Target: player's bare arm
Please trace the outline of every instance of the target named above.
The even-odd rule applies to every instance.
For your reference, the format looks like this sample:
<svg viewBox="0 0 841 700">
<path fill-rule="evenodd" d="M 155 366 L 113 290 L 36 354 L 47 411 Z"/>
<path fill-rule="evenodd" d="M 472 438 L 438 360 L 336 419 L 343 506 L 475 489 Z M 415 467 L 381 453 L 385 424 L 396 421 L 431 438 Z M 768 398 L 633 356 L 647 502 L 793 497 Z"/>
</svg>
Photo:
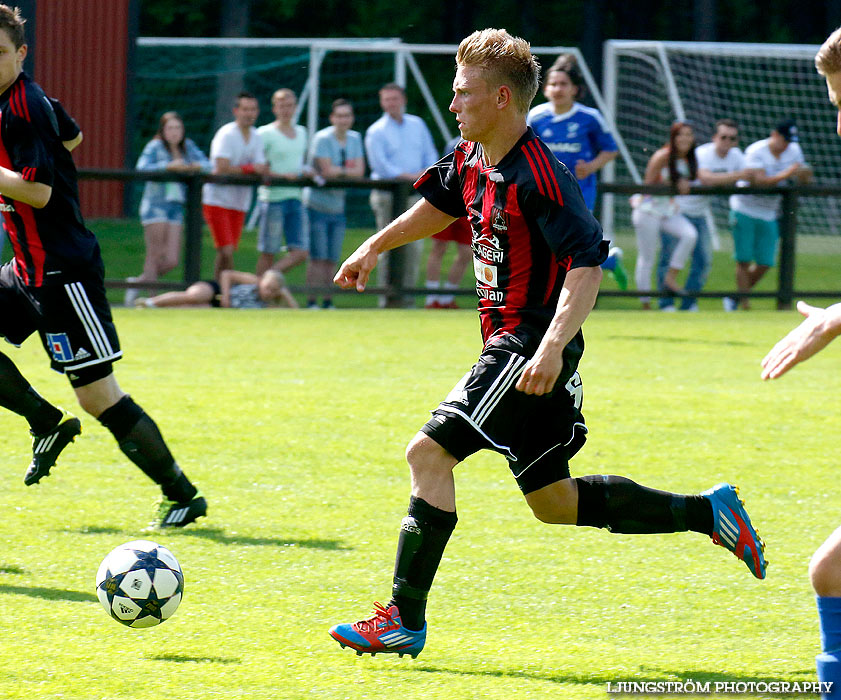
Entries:
<svg viewBox="0 0 841 700">
<path fill-rule="evenodd" d="M 832 305 L 825 309 L 812 306 L 800 300 L 797 305 L 797 310 L 807 318 L 777 343 L 762 361 L 762 379 L 774 379 L 785 373 L 794 366 L 820 351 L 841 333 L 841 303 Z"/>
<path fill-rule="evenodd" d="M 343 264 L 334 278 L 334 283 L 345 289 L 355 288 L 360 292 L 364 290 L 372 271 L 376 265 L 379 254 L 411 242 L 434 235 L 453 222 L 455 218 L 443 212 L 432 205 L 425 199 L 421 199 L 410 209 L 396 219 L 385 228 L 365 241 Z"/>
<path fill-rule="evenodd" d="M 6 197 L 39 209 L 44 208 L 49 201 L 52 193 L 52 188 L 42 183 L 26 181 L 21 174 L 7 168 L 0 166 L 0 194 Z"/>
<path fill-rule="evenodd" d="M 80 131 L 73 139 L 62 142 L 65 149 L 71 152 L 79 145 L 83 142 L 83 133 Z"/>
<path fill-rule="evenodd" d="M 516 386 L 518 390 L 528 394 L 542 395 L 551 392 L 563 368 L 563 350 L 578 331 L 594 306 L 602 276 L 601 267 L 584 267 L 573 269 L 567 273 L 554 317 L 533 357 L 529 360 Z"/>
</svg>

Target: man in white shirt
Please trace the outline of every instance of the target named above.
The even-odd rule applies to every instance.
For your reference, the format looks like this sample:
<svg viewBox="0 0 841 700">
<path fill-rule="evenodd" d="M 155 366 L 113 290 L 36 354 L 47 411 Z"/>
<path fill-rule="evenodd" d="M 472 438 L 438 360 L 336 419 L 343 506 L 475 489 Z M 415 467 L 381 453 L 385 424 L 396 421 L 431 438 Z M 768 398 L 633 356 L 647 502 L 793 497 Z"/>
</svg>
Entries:
<svg viewBox="0 0 841 700">
<path fill-rule="evenodd" d="M 308 229 L 302 201 L 302 187 L 260 186 L 258 192 L 260 219 L 257 250 L 259 254 L 256 273 L 259 277 L 272 266 L 285 238 L 288 253 L 273 267 L 283 273 L 307 260 L 309 246 Z M 297 97 L 291 89 L 281 87 L 272 94 L 272 111 L 275 116 L 274 121 L 257 129 L 272 176 L 294 179 L 303 176 L 307 147 L 307 131 L 305 127 L 294 123 L 297 104 Z"/>
<path fill-rule="evenodd" d="M 737 146 L 739 135 L 738 125 L 733 119 L 726 118 L 717 120 L 711 141 L 696 148 L 697 180 L 691 184 L 713 186 L 734 185 L 737 181 L 746 178 L 743 153 Z M 712 264 L 713 238 L 710 228 L 712 195 L 678 195 L 675 200 L 681 214 L 687 218 L 697 231 L 697 238 L 685 287 L 686 295 L 681 300 L 680 311 L 698 311 L 697 298 L 691 293 L 701 291 L 706 283 Z M 660 262 L 658 273 L 661 288 L 673 249 L 677 242 L 676 238 L 663 234 L 662 239 Z M 661 310 L 676 310 L 673 298 L 663 297 L 660 304 Z"/>
<path fill-rule="evenodd" d="M 779 237 L 778 219 L 781 213 L 781 196 L 738 194 L 730 197 L 732 231 L 734 242 L 734 258 L 736 262 L 736 284 L 740 293 L 749 292 L 775 263 L 777 242 Z M 751 144 L 745 151 L 745 165 L 749 181 L 754 185 L 763 186 L 783 185 L 792 178 L 804 184 L 811 180 L 812 171 L 806 161 L 799 143 L 797 128 L 793 120 L 787 119 L 780 122 L 767 138 Z M 749 297 L 741 296 L 736 300 L 724 298 L 725 310 L 734 310 L 739 305 L 746 310 L 750 308 Z"/>
<path fill-rule="evenodd" d="M 367 129 L 365 136 L 365 150 L 373 179 L 402 179 L 412 184 L 431 165 L 437 161 L 438 157 L 429 129 L 419 117 L 405 113 L 407 101 L 404 89 L 396 83 L 388 83 L 379 90 L 380 105 L 384 114 Z M 420 262 L 423 246 L 423 241 L 413 241 L 396 250 L 380 255 L 378 279 L 380 285 L 385 286 L 399 282 L 392 279 L 390 268 L 391 260 L 402 262 L 402 274 L 399 283 L 404 289 L 417 287 Z M 393 196 L 391 191 L 374 189 L 370 194 L 370 204 L 375 215 L 377 229 L 381 230 L 393 220 L 392 208 Z M 401 299 L 380 299 L 381 306 L 400 306 Z M 401 304 L 407 307 L 414 307 L 414 298 L 410 295 L 405 295 Z M 408 205 L 412 207 L 421 197 L 413 193 L 409 198 Z"/>
<path fill-rule="evenodd" d="M 267 174 L 268 170 L 261 140 L 254 127 L 259 111 L 258 101 L 251 93 L 243 92 L 238 95 L 233 109 L 234 121 L 224 125 L 217 131 L 211 143 L 210 154 L 213 175 Z M 219 279 L 222 270 L 233 269 L 233 254 L 238 246 L 247 211 L 251 205 L 252 186 L 208 184 L 203 186 L 202 197 L 204 217 L 211 231 L 216 249 L 215 279 Z"/>
</svg>

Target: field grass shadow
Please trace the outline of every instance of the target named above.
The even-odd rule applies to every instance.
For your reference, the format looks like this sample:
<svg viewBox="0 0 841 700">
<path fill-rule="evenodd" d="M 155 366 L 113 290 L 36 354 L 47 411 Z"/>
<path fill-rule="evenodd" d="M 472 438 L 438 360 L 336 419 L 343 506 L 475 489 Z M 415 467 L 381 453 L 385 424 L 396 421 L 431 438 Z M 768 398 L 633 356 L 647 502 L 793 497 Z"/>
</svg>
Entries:
<svg viewBox="0 0 841 700">
<path fill-rule="evenodd" d="M 207 527 L 205 528 L 198 528 L 174 530 L 167 534 L 180 536 L 201 538 L 228 545 L 291 547 L 302 547 L 316 549 L 340 551 L 347 551 L 351 549 L 339 540 L 315 538 L 294 538 L 254 537 L 228 534 L 221 528 Z"/>
<path fill-rule="evenodd" d="M 610 340 L 618 340 L 667 343 L 674 344 L 702 345 L 721 346 L 750 346 L 754 343 L 733 339 L 729 340 L 713 339 L 705 339 L 696 337 L 686 338 L 664 335 L 611 335 L 606 337 Z"/>
<path fill-rule="evenodd" d="M 97 596 L 91 593 L 87 593 L 63 589 L 25 586 L 17 586 L 0 584 L 0 594 L 6 593 L 11 594 L 22 595 L 49 600 L 61 600 L 73 602 L 98 602 Z"/>
<path fill-rule="evenodd" d="M 222 528 L 216 527 L 179 528 L 171 528 L 166 531 L 167 536 L 180 536 L 200 538 L 227 545 L 290 547 L 299 547 L 335 551 L 349 551 L 353 549 L 339 540 L 316 538 L 292 538 L 254 537 L 228 534 Z M 139 536 L 133 531 L 110 527 L 86 526 L 75 531 L 81 534 L 124 534 L 127 538 L 142 539 L 154 539 L 160 532 L 154 532 Z M 0 568 L 0 574 L 4 569 Z"/>
<path fill-rule="evenodd" d="M 20 567 L 13 565 L 9 565 L 0 563 L 0 574 L 24 574 L 28 572 Z"/>
<path fill-rule="evenodd" d="M 242 663 L 240 659 L 227 657 L 203 656 L 192 656 L 180 654 L 157 654 L 145 658 L 155 661 L 165 661 L 177 663 L 208 663 L 231 664 L 238 664 Z"/>
</svg>

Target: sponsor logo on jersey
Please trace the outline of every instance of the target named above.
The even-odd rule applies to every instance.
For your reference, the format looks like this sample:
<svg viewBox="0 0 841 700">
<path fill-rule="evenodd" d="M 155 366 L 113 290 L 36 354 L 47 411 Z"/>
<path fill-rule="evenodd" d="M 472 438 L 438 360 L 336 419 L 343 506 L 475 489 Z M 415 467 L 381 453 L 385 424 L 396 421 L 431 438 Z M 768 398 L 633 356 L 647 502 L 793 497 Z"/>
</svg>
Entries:
<svg viewBox="0 0 841 700">
<path fill-rule="evenodd" d="M 579 153 L 582 149 L 582 143 L 551 142 L 553 143 L 546 142 L 546 146 L 554 153 Z"/>
<path fill-rule="evenodd" d="M 577 138 L 577 134 L 579 126 L 578 122 L 568 122 L 567 127 L 567 138 Z"/>
<path fill-rule="evenodd" d="M 484 285 L 495 289 L 498 285 L 498 277 L 497 266 L 489 264 L 480 260 L 474 259 L 474 270 L 477 281 Z"/>
<path fill-rule="evenodd" d="M 480 299 L 485 299 L 495 303 L 503 303 L 503 293 L 501 290 L 487 289 L 483 287 L 477 287 L 477 294 Z"/>
<path fill-rule="evenodd" d="M 74 359 L 79 360 L 85 359 L 91 356 L 90 352 L 85 349 L 80 347 L 75 354 Z"/>
<path fill-rule="evenodd" d="M 0 203 L 0 212 L 14 212 L 15 210 L 14 205 L 12 204 L 4 203 Z"/>
<path fill-rule="evenodd" d="M 67 334 L 63 333 L 54 334 L 48 333 L 46 334 L 47 343 L 54 360 L 57 362 L 64 363 L 72 361 L 74 357 Z"/>
</svg>

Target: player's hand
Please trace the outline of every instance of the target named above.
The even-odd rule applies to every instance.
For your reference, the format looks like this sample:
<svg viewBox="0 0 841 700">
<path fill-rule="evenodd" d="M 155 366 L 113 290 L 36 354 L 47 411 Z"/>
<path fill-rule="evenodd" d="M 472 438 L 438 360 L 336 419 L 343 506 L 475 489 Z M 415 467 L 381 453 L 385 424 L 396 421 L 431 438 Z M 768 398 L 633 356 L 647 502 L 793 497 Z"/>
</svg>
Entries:
<svg viewBox="0 0 841 700">
<path fill-rule="evenodd" d="M 543 395 L 552 391 L 563 367 L 563 359 L 561 353 L 550 353 L 544 352 L 539 348 L 537 352 L 528 362 L 515 387 L 518 390 L 531 395 Z"/>
<path fill-rule="evenodd" d="M 807 359 L 821 350 L 838 334 L 832 317 L 837 317 L 838 305 L 825 309 L 812 306 L 800 300 L 797 305 L 797 310 L 807 318 L 778 342 L 765 357 L 761 363 L 763 369 L 761 375 L 762 379 L 771 379 L 779 377 L 797 364 Z"/>
<path fill-rule="evenodd" d="M 333 280 L 335 284 L 344 289 L 349 289 L 355 287 L 358 292 L 364 291 L 371 273 L 377 264 L 378 254 L 363 244 L 343 263 Z"/>
<path fill-rule="evenodd" d="M 584 179 L 594 172 L 594 171 L 591 167 L 589 162 L 579 158 L 575 165 L 575 173 L 576 179 L 580 180 Z"/>
<path fill-rule="evenodd" d="M 677 185 L 677 189 L 678 193 L 684 195 L 689 194 L 691 186 L 690 181 L 686 178 L 682 177 L 678 179 Z"/>
</svg>

